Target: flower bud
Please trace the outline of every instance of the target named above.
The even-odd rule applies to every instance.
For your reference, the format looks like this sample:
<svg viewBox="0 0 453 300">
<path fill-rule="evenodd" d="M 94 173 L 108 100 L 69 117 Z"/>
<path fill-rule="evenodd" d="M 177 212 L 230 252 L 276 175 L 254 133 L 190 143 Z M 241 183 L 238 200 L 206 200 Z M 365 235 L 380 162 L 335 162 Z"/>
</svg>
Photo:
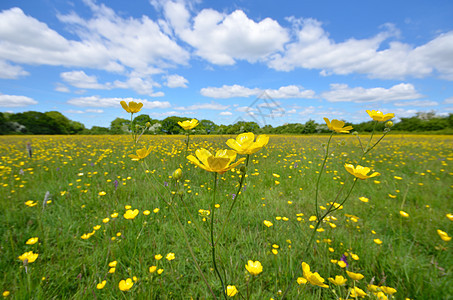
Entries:
<svg viewBox="0 0 453 300">
<path fill-rule="evenodd" d="M 393 126 L 393 122 L 391 121 L 389 121 L 385 123 L 385 127 L 388 128 L 394 127 Z"/>
<path fill-rule="evenodd" d="M 137 123 L 135 126 L 136 129 L 139 129 L 140 127 L 139 123 L 138 125 Z"/>
<path fill-rule="evenodd" d="M 147 127 L 145 128 L 149 128 L 151 125 L 151 123 L 150 122 L 146 122 L 145 126 Z"/>
<path fill-rule="evenodd" d="M 245 174 L 247 170 L 245 166 L 241 166 L 240 168 L 240 172 L 244 174 L 244 172 Z"/>
<path fill-rule="evenodd" d="M 179 168 L 177 169 L 173 172 L 172 177 L 176 180 L 178 180 L 182 178 L 182 170 Z"/>
</svg>

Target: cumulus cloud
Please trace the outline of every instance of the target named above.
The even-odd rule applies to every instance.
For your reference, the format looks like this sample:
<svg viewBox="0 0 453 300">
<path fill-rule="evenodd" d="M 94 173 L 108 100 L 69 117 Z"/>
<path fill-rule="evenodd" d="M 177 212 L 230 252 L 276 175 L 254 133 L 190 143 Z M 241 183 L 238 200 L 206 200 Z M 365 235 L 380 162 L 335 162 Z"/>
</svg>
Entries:
<svg viewBox="0 0 453 300">
<path fill-rule="evenodd" d="M 423 96 L 417 92 L 412 84 L 401 83 L 393 86 L 388 89 L 380 87 L 370 88 L 356 87 L 352 88 L 345 84 L 331 84 L 331 90 L 321 94 L 322 98 L 323 98 L 330 102 L 354 102 L 359 103 L 383 101 L 384 102 L 400 100 L 409 100 L 421 98 Z"/>
<path fill-rule="evenodd" d="M 23 70 L 21 66 L 13 65 L 5 61 L 0 59 L 0 78 L 3 79 L 16 79 L 22 76 L 30 75 L 29 74 L 28 72 Z"/>
<path fill-rule="evenodd" d="M 146 16 L 139 18 L 123 18 L 119 16 L 111 9 L 102 4 L 98 5 L 92 0 L 87 0 L 83 2 L 88 5 L 92 13 L 91 17 L 85 19 L 74 13 L 57 16 L 79 40 L 69 40 L 51 28 L 46 24 L 24 13 L 21 9 L 16 7 L 0 12 L 0 59 L 12 62 L 25 64 L 63 66 L 88 67 L 115 72 L 124 72 L 127 68 L 146 73 L 151 67 L 160 68 L 181 64 L 187 64 L 190 54 L 167 35 L 161 31 L 158 24 Z"/>
<path fill-rule="evenodd" d="M 70 90 L 66 85 L 59 83 L 57 83 L 55 88 L 54 90 L 59 92 L 68 93 L 70 92 Z"/>
<path fill-rule="evenodd" d="M 98 83 L 97 78 L 96 76 L 91 76 L 87 75 L 84 71 L 72 71 L 68 72 L 64 72 L 60 74 L 60 76 L 64 81 L 73 86 L 78 88 L 87 89 L 106 89 L 110 88 L 110 84 L 102 84 Z"/>
<path fill-rule="evenodd" d="M 321 75 L 325 76 L 331 74 L 347 74 L 356 73 L 365 74 L 372 78 L 395 79 L 401 79 L 408 76 L 419 77 L 425 77 L 437 73 L 444 79 L 453 80 L 453 61 L 450 56 L 453 51 L 453 31 L 442 34 L 425 44 L 417 47 L 397 41 L 389 41 L 389 48 L 383 48 L 382 44 L 390 38 L 399 36 L 399 32 L 394 26 L 387 24 L 384 30 L 374 36 L 364 39 L 351 38 L 342 42 L 337 42 L 330 38 L 328 33 L 322 27 L 322 23 L 313 19 L 296 20 L 292 18 L 296 39 L 285 45 L 285 50 L 272 56 L 268 64 L 271 68 L 282 71 L 290 71 L 297 68 L 314 69 L 319 69 Z"/>
<path fill-rule="evenodd" d="M 231 106 L 227 105 L 223 105 L 215 102 L 210 102 L 212 103 L 206 103 L 196 104 L 185 107 L 175 107 L 175 109 L 180 110 L 191 110 L 189 111 L 196 110 L 204 109 L 209 110 L 224 110 L 229 108 Z"/>
<path fill-rule="evenodd" d="M 222 111 L 224 112 L 220 112 L 219 115 L 224 116 L 231 116 L 232 114 L 232 112 L 228 111 Z"/>
<path fill-rule="evenodd" d="M 86 109 L 85 111 L 88 113 L 102 113 L 105 111 L 101 109 Z"/>
<path fill-rule="evenodd" d="M 314 98 L 315 94 L 316 93 L 312 90 L 305 90 L 302 88 L 295 85 L 288 85 L 290 86 L 285 86 L 281 87 L 277 90 L 269 89 L 264 90 L 267 94 L 269 96 L 272 98 L 276 99 L 297 98 Z"/>
<path fill-rule="evenodd" d="M 429 100 L 414 100 L 416 101 L 411 101 L 397 102 L 393 104 L 396 106 L 411 106 L 426 107 L 430 107 L 439 105 L 438 102 Z"/>
<path fill-rule="evenodd" d="M 214 64 L 223 65 L 232 65 L 238 60 L 245 60 L 251 62 L 255 62 L 264 59 L 277 51 L 283 50 L 283 46 L 289 39 L 289 35 L 286 29 L 281 26 L 274 20 L 266 18 L 258 22 L 252 20 L 241 10 L 237 10 L 229 14 L 224 14 L 212 9 L 204 9 L 200 12 L 191 21 L 189 12 L 183 3 L 168 1 L 163 7 L 165 16 L 175 33 L 185 42 L 195 48 L 195 54 L 200 57 Z"/>
<path fill-rule="evenodd" d="M 265 96 L 274 99 L 299 98 L 314 98 L 315 92 L 311 90 L 306 90 L 301 87 L 293 85 L 285 86 L 281 87 L 278 89 L 263 89 L 255 88 L 251 89 L 240 85 L 224 85 L 221 87 L 212 87 L 202 88 L 200 92 L 203 96 L 214 98 L 229 98 L 242 97 L 259 96 L 265 93 Z"/>
<path fill-rule="evenodd" d="M 35 100 L 29 97 L 18 95 L 10 95 L 0 94 L 0 107 L 21 107 L 38 104 L 38 101 Z"/>
<path fill-rule="evenodd" d="M 89 96 L 87 97 L 74 98 L 67 101 L 67 103 L 75 106 L 84 107 L 121 107 L 120 102 L 123 101 L 129 102 L 130 101 L 140 102 L 143 103 L 143 108 L 149 109 L 162 108 L 168 108 L 171 106 L 169 102 L 165 101 L 161 102 L 162 101 L 150 101 L 142 99 L 128 98 L 103 98 L 99 96 Z"/>
<path fill-rule="evenodd" d="M 445 104 L 453 104 L 453 97 L 448 97 L 450 98 L 446 98 L 443 102 Z"/>
<path fill-rule="evenodd" d="M 182 76 L 174 74 L 175 75 L 170 75 L 166 77 L 167 82 L 166 83 L 165 85 L 171 88 L 179 88 L 177 87 L 183 88 L 187 88 L 188 86 L 187 87 L 188 80 Z"/>
<path fill-rule="evenodd" d="M 237 84 L 231 86 L 227 85 L 223 85 L 221 88 L 213 87 L 202 88 L 200 92 L 203 96 L 214 98 L 226 98 L 243 97 L 247 97 L 258 94 L 262 91 L 257 88 L 253 89 L 247 88 Z"/>
</svg>

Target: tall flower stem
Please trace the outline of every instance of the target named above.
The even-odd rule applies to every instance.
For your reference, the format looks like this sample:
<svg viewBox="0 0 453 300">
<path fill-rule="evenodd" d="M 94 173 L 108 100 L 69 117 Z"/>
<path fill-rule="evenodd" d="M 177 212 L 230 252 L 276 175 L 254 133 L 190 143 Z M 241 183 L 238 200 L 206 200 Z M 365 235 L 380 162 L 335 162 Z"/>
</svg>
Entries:
<svg viewBox="0 0 453 300">
<path fill-rule="evenodd" d="M 215 294 L 204 275 L 198 263 L 194 253 L 191 246 L 183 225 L 177 213 L 172 204 L 172 203 L 167 202 L 164 198 L 164 200 L 166 203 L 171 209 L 177 220 L 179 226 L 183 235 L 188 249 L 191 255 L 197 269 L 197 270 L 208 288 L 212 295 L 214 299 L 218 299 L 217 298 Z"/>
<path fill-rule="evenodd" d="M 241 177 L 240 181 L 239 186 L 236 193 L 227 215 L 227 216 L 224 222 L 221 230 L 220 233 L 215 242 L 216 245 L 217 243 L 223 234 L 225 227 L 229 220 L 229 218 L 240 194 L 242 188 L 244 184 L 245 179 L 246 171 L 245 172 L 241 172 Z M 249 162 L 249 158 L 250 156 L 248 153 L 246 160 L 246 169 L 247 167 Z"/>
<path fill-rule="evenodd" d="M 183 225 L 180 219 L 178 214 L 173 206 L 173 204 L 163 197 L 161 196 L 156 187 L 152 184 L 153 187 L 159 196 L 166 204 L 171 209 L 173 214 L 177 220 L 179 226 L 182 233 L 183 233 L 184 239 L 186 243 L 187 248 L 189 251 L 193 260 L 197 270 L 215 300 L 217 298 L 210 285 L 204 275 L 199 265 L 192 248 Z M 144 167 L 142 163 L 143 168 L 149 169 L 145 161 L 144 163 Z M 165 185 L 161 185 L 166 189 L 168 193 L 169 192 L 167 188 Z M 172 195 L 172 200 L 173 200 L 176 194 L 176 193 Z M 157 179 L 153 176 L 154 181 L 155 179 L 157 183 Z M 145 172 L 145 174 L 149 174 L 147 173 Z"/>
<path fill-rule="evenodd" d="M 370 148 L 369 150 L 369 146 L 371 142 L 374 135 L 375 129 L 378 122 L 379 121 L 375 121 L 371 135 L 366 147 L 364 153 L 365 154 L 371 150 Z M 377 143 L 373 146 L 374 147 Z"/>
<path fill-rule="evenodd" d="M 332 136 L 333 136 L 334 132 L 332 132 L 329 138 L 326 148 L 326 152 L 324 158 L 323 163 L 320 170 L 317 181 L 316 186 L 315 202 L 316 216 L 319 221 L 319 216 L 318 199 L 319 185 L 322 174 L 327 160 L 329 148 Z"/>
<path fill-rule="evenodd" d="M 334 206 L 334 204 L 341 194 L 344 187 L 344 184 L 343 186 L 337 194 L 336 198 L 335 199 L 327 210 L 326 213 L 317 219 L 317 221 L 314 227 L 308 243 L 306 247 L 302 253 L 307 253 L 313 243 L 317 230 L 321 224 L 322 221 L 331 213 L 337 210 L 346 202 L 355 186 L 356 182 L 357 182 L 357 178 L 354 178 L 354 181 L 352 185 L 344 199 L 343 199 L 339 205 Z M 284 299 L 291 288 L 294 281 L 295 281 L 298 274 L 296 272 L 289 283 L 289 284 L 282 296 L 282 300 Z"/>
<path fill-rule="evenodd" d="M 214 228 L 215 206 L 216 195 L 217 185 L 217 179 L 218 173 L 214 171 L 214 184 L 212 201 L 211 206 L 211 246 L 212 258 L 214 269 L 221 283 L 222 291 L 223 295 L 226 300 L 227 298 L 226 292 L 223 280 L 219 271 L 217 267 L 215 249 L 216 251 L 216 246 L 214 242 Z"/>
</svg>

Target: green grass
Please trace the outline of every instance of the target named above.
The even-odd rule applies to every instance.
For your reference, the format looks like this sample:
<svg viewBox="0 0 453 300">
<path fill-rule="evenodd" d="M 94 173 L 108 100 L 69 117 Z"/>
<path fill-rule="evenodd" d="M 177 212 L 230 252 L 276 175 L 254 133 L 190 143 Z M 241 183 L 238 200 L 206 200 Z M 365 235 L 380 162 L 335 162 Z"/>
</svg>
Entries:
<svg viewBox="0 0 453 300">
<path fill-rule="evenodd" d="M 203 221 L 197 210 L 210 210 L 214 175 L 191 165 L 185 157 L 185 136 L 145 136 L 137 147 L 152 146 L 153 150 L 144 163 L 131 161 L 128 155 L 136 152 L 131 138 L 126 136 L 7 136 L 0 138 L 0 290 L 9 291 L 14 299 L 212 299 L 211 294 L 196 269 L 177 220 L 181 221 L 199 265 L 217 297 L 221 299 L 221 286 L 213 270 L 209 242 L 202 236 L 209 237 L 210 217 Z M 398 135 L 387 136 L 362 162 L 358 162 L 361 150 L 355 137 L 347 135 L 334 135 L 329 156 L 320 183 L 319 206 L 333 201 L 343 185 L 343 196 L 354 180 L 343 168 L 344 163 L 362 164 L 382 173 L 379 177 L 358 181 L 343 209 L 333 213 L 335 228 L 322 224 L 325 231 L 316 233 L 316 241 L 308 252 L 304 252 L 311 233 L 309 217 L 315 213 L 314 201 L 317 176 L 324 156 L 328 136 L 271 136 L 268 146 L 250 158 L 246 181 L 247 188 L 242 191 L 217 247 L 218 264 L 225 283 L 237 286 L 239 299 L 277 299 L 294 276 L 302 276 L 301 262 L 305 261 L 326 280 L 330 288 L 293 283 L 287 299 L 329 299 L 346 298 L 348 289 L 354 283 L 348 278 L 347 287 L 337 287 L 327 281 L 328 277 L 347 276 L 345 270 L 330 261 L 339 260 L 345 252 L 359 255 L 357 262 L 348 256 L 349 270 L 366 276 L 355 284 L 376 299 L 367 289 L 367 284 L 391 286 L 397 290 L 395 299 L 453 299 L 451 280 L 453 276 L 452 242 L 443 242 L 435 230 L 440 229 L 453 236 L 453 223 L 445 215 L 453 212 L 452 189 L 453 136 Z M 215 236 L 218 235 L 238 186 L 239 175 L 237 170 L 219 176 L 216 198 Z M 226 136 L 193 136 L 187 155 L 202 147 L 213 149 L 226 149 Z M 264 271 L 256 276 L 250 276 L 244 267 L 248 260 L 260 260 Z M 29 265 L 27 274 L 18 256 L 32 250 L 40 256 Z M 180 165 L 183 169 L 183 178 L 174 197 L 169 191 L 176 188 L 170 176 Z M 123 292 L 117 287 L 120 280 L 134 277 L 139 278 L 130 291 Z M 141 212 L 134 220 L 126 220 L 123 216 L 126 204 Z M 30 141 L 34 151 L 33 158 L 26 157 L 25 144 Z M 82 234 L 92 232 L 95 225 L 102 225 L 88 240 L 81 239 Z M 150 265 L 164 269 L 163 274 L 149 273 Z M 52 201 L 43 209 L 43 199 L 48 190 Z M 108 263 L 118 261 L 115 273 L 110 275 Z M 39 243 L 32 245 L 24 244 L 30 237 L 39 237 Z M 108 282 L 102 290 L 96 289 L 96 285 L 104 279 Z M 37 206 L 29 207 L 23 203 L 29 200 L 38 201 Z M 169 261 L 164 258 L 170 252 L 175 253 L 176 259 Z M 271 253 L 274 244 L 279 246 L 277 256 Z M 407 212 L 410 218 L 401 218 L 399 210 Z M 369 198 L 368 204 L 358 200 L 362 196 Z M 270 229 L 263 224 L 264 220 L 272 221 Z M 382 245 L 374 244 L 376 237 L 383 241 Z M 154 257 L 161 253 L 164 257 L 157 262 Z M 116 219 L 110 216 L 115 212 L 120 213 Z M 144 216 L 145 209 L 152 213 Z"/>
</svg>

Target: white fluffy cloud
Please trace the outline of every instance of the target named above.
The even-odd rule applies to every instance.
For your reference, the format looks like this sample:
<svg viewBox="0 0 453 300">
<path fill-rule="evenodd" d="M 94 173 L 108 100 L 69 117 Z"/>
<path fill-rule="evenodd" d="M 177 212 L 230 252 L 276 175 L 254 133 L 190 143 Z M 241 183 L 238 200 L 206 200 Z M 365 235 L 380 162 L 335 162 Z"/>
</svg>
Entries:
<svg viewBox="0 0 453 300">
<path fill-rule="evenodd" d="M 327 75 L 331 73 L 340 74 L 347 74 L 356 73 L 365 74 L 372 78 L 399 79 L 409 76 L 418 77 L 425 77 L 437 73 L 444 79 L 453 80 L 453 61 L 450 56 L 453 51 L 453 31 L 442 34 L 425 44 L 417 47 L 397 41 L 390 41 L 387 49 L 381 49 L 382 43 L 392 37 L 397 37 L 399 33 L 392 25 L 385 26 L 385 30 L 372 37 L 364 39 L 356 39 L 352 38 L 338 43 L 331 39 L 318 20 L 311 19 L 297 20 L 291 19 L 295 25 L 296 31 L 296 40 L 285 45 L 285 50 L 273 56 L 269 63 L 270 68 L 283 71 L 289 71 L 300 68 L 321 70 L 321 75 Z"/>
<path fill-rule="evenodd" d="M 356 87 L 352 88 L 345 84 L 331 84 L 331 90 L 323 93 L 320 95 L 329 102 L 353 102 L 360 103 L 381 101 L 386 102 L 400 100 L 409 100 L 421 98 L 423 96 L 417 92 L 412 84 L 401 83 L 393 86 L 388 89 L 380 87 L 370 88 Z"/>
<path fill-rule="evenodd" d="M 175 107 L 175 109 L 179 110 L 194 111 L 202 109 L 211 110 L 224 110 L 229 108 L 231 106 L 227 105 L 223 105 L 215 102 L 210 102 L 212 103 L 206 103 L 196 104 L 185 107 Z"/>
<path fill-rule="evenodd" d="M 259 94 L 261 90 L 257 88 L 252 89 L 244 87 L 240 85 L 233 85 L 231 86 L 227 85 L 223 85 L 221 88 L 213 87 L 202 88 L 200 92 L 203 96 L 214 98 L 226 98 L 243 97 L 247 97 Z"/>
<path fill-rule="evenodd" d="M 129 102 L 130 101 L 140 102 L 143 103 L 143 108 L 149 109 L 162 108 L 168 108 L 171 106 L 169 102 L 165 101 L 161 102 L 162 101 L 150 101 L 141 99 L 129 98 L 103 98 L 99 96 L 89 96 L 87 97 L 74 98 L 67 101 L 67 103 L 75 106 L 84 107 L 121 107 L 120 102 L 123 101 Z"/>
<path fill-rule="evenodd" d="M 179 75 L 173 74 L 175 75 L 170 75 L 166 77 L 167 83 L 166 81 L 166 86 L 170 87 L 171 88 L 187 88 L 188 86 L 187 87 L 188 80 L 185 78 Z"/>
<path fill-rule="evenodd" d="M 304 90 L 304 89 L 294 85 L 288 85 L 290 86 L 285 86 L 281 87 L 277 90 L 269 89 L 264 90 L 267 94 L 269 96 L 272 98 L 276 99 L 297 98 L 314 98 L 315 94 L 316 93 L 312 90 Z"/>
<path fill-rule="evenodd" d="M 25 76 L 29 74 L 29 73 L 23 70 L 21 66 L 13 65 L 5 61 L 0 59 L 0 79 L 16 79 L 22 76 Z M 1 41 L 0 44 L 1 46 Z"/>
<path fill-rule="evenodd" d="M 219 115 L 224 116 L 231 116 L 232 114 L 232 112 L 228 111 L 222 111 L 224 112 L 220 112 Z"/>
<path fill-rule="evenodd" d="M 64 81 L 73 86 L 78 88 L 87 89 L 106 89 L 110 88 L 110 84 L 105 84 L 105 85 L 98 83 L 96 76 L 91 76 L 87 75 L 84 71 L 72 71 L 68 72 L 64 72 L 60 74 L 60 76 Z"/>
<path fill-rule="evenodd" d="M 416 101 L 411 101 L 397 102 L 393 104 L 396 106 L 409 106 L 426 107 L 430 107 L 439 105 L 439 103 L 435 101 L 427 100 L 414 100 Z"/>
<path fill-rule="evenodd" d="M 10 95 L 0 94 L 0 107 L 21 107 L 38 104 L 39 103 L 35 100 L 29 97 L 17 95 Z"/>
<path fill-rule="evenodd" d="M 78 36 L 79 40 L 71 40 L 67 39 L 44 23 L 30 16 L 25 15 L 21 9 L 16 7 L 0 12 L 0 59 L 23 64 L 88 67 L 118 72 L 129 68 L 140 71 L 145 72 L 152 66 L 159 68 L 177 64 L 186 64 L 189 58 L 189 53 L 163 32 L 157 23 L 145 16 L 139 19 L 119 17 L 114 11 L 103 4 L 97 5 L 91 0 L 84 1 L 91 9 L 93 16 L 87 20 L 73 13 L 66 15 L 58 15 L 59 20 L 65 23 L 72 33 Z"/>
<path fill-rule="evenodd" d="M 301 87 L 293 85 L 285 86 L 281 87 L 278 89 L 263 89 L 255 88 L 251 89 L 240 85 L 224 85 L 221 87 L 212 87 L 202 88 L 200 92 L 203 96 L 214 98 L 229 98 L 242 97 L 259 96 L 264 93 L 269 97 L 273 99 L 300 98 L 314 98 L 315 92 L 311 90 L 306 90 Z"/>
<path fill-rule="evenodd" d="M 446 98 L 443 102 L 445 104 L 453 104 L 453 97 L 448 97 L 450 98 Z"/>
<path fill-rule="evenodd" d="M 255 62 L 266 58 L 277 51 L 283 50 L 283 46 L 289 39 L 289 35 L 286 29 L 282 27 L 274 20 L 267 18 L 257 22 L 248 18 L 246 14 L 241 10 L 237 10 L 229 14 L 224 14 L 212 9 L 204 9 L 193 18 L 193 23 L 190 19 L 190 14 L 183 3 L 168 1 L 164 6 L 164 15 L 176 34 L 184 41 L 195 48 L 195 54 L 200 57 L 214 64 L 223 65 L 232 65 L 238 60 L 246 60 L 250 62 Z"/>
</svg>

